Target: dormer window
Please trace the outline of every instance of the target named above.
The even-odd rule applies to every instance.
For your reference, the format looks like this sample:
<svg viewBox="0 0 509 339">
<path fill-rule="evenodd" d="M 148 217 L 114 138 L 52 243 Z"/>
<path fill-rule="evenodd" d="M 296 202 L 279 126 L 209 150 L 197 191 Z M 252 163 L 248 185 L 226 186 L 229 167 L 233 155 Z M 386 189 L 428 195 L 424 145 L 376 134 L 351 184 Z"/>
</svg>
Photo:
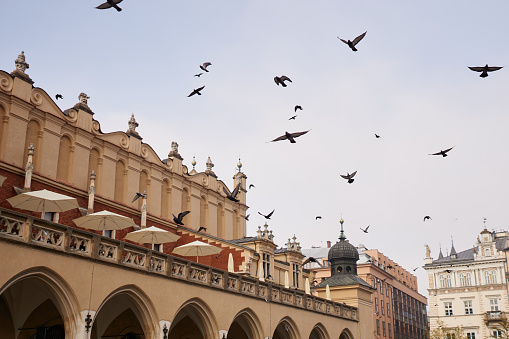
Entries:
<svg viewBox="0 0 509 339">
<path fill-rule="evenodd" d="M 487 248 L 484 248 L 484 256 L 491 256 L 491 249 L 489 247 L 485 247 Z"/>
</svg>

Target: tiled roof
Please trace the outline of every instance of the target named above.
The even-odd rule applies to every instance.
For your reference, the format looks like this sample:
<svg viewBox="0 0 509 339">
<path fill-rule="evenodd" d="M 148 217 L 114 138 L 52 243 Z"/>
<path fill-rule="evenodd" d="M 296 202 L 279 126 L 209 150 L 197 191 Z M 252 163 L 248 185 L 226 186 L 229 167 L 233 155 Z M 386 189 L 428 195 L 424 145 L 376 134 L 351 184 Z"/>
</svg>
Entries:
<svg viewBox="0 0 509 339">
<path fill-rule="evenodd" d="M 314 287 L 325 287 L 329 284 L 329 287 L 337 286 L 360 285 L 371 288 L 373 287 L 356 275 L 350 274 L 337 274 L 328 278 Z"/>
</svg>

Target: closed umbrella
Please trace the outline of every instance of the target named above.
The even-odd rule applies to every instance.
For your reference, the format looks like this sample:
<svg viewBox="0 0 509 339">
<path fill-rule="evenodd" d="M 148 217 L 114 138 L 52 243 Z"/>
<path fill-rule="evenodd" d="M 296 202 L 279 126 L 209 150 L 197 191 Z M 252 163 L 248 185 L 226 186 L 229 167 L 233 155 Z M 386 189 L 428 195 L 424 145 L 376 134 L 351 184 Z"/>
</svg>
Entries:
<svg viewBox="0 0 509 339">
<path fill-rule="evenodd" d="M 171 232 L 152 226 L 151 227 L 128 233 L 125 237 L 125 239 L 136 242 L 142 244 L 146 243 L 155 244 L 160 244 L 170 242 L 174 242 L 178 240 L 180 236 Z"/>
<path fill-rule="evenodd" d="M 44 189 L 39 191 L 26 192 L 10 198 L 6 200 L 13 206 L 11 207 L 37 212 L 62 212 L 79 207 L 76 199 L 71 197 L 50 191 Z"/>
<path fill-rule="evenodd" d="M 127 217 L 108 211 L 102 211 L 94 213 L 72 220 L 76 225 L 83 228 L 95 230 L 117 230 L 124 229 L 129 227 L 136 226 L 132 218 Z"/>
<path fill-rule="evenodd" d="M 175 248 L 172 253 L 184 256 L 192 256 L 196 255 L 197 261 L 199 256 L 205 256 L 219 253 L 223 250 L 215 246 L 199 241 L 194 241 L 194 242 L 183 245 Z"/>
</svg>

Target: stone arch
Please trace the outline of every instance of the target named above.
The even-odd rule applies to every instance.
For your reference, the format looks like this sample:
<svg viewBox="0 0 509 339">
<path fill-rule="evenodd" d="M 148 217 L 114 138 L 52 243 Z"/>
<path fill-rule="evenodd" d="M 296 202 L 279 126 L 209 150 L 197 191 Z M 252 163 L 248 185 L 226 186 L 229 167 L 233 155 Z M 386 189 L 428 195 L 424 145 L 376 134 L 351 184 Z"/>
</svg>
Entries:
<svg viewBox="0 0 509 339">
<path fill-rule="evenodd" d="M 73 157 L 73 141 L 72 137 L 68 134 L 63 134 L 60 140 L 58 157 L 56 179 L 71 183 L 72 179 L 71 180 Z"/>
<path fill-rule="evenodd" d="M 168 339 L 176 339 L 186 334 L 192 338 L 201 339 L 216 338 L 218 335 L 218 330 L 216 318 L 208 305 L 204 301 L 199 298 L 193 298 L 184 303 L 176 312 L 168 334 Z"/>
<path fill-rule="evenodd" d="M 259 319 L 255 313 L 249 308 L 245 308 L 236 314 L 228 331 L 227 339 L 262 339 L 264 338 L 262 329 L 263 327 Z"/>
<path fill-rule="evenodd" d="M 273 339 L 300 339 L 301 337 L 297 325 L 292 318 L 287 316 L 280 320 L 275 329 L 273 335 Z"/>
<path fill-rule="evenodd" d="M 18 333 L 15 337 L 20 338 L 28 337 L 31 333 L 26 331 L 22 331 L 24 336 L 18 336 L 21 331 L 17 330 L 22 327 L 28 322 L 35 318 L 37 322 L 31 322 L 30 327 L 44 326 L 50 323 L 57 324 L 62 323 L 64 328 L 65 338 L 72 338 L 77 330 L 77 324 L 83 324 L 79 313 L 80 308 L 74 291 L 62 277 L 52 270 L 45 267 L 33 267 L 19 273 L 7 281 L 0 289 L 0 312 L 7 312 L 16 317 L 11 317 L 11 321 L 14 331 Z M 47 317 L 52 318 L 55 313 L 59 314 L 60 321 L 55 322 L 54 319 L 46 319 Z M 7 327 L 1 326 L 0 333 L 2 337 L 6 337 L 2 331 L 10 331 Z M 37 331 L 33 328 L 33 335 Z M 34 315 L 34 312 L 39 313 Z"/>
<path fill-rule="evenodd" d="M 354 339 L 354 337 L 350 330 L 347 328 L 345 328 L 341 333 L 339 337 L 339 339 Z"/>
<path fill-rule="evenodd" d="M 144 338 L 156 338 L 159 334 L 158 317 L 156 313 L 155 308 L 149 297 L 136 285 L 126 285 L 115 290 L 106 297 L 98 308 L 92 323 L 91 339 L 98 339 L 104 336 L 112 335 L 127 336 L 131 333 L 136 333 L 141 329 Z"/>
<path fill-rule="evenodd" d="M 171 213 L 171 187 L 170 180 L 166 178 L 162 180 L 161 193 L 161 214 L 162 218 L 168 219 L 170 217 Z"/>
<path fill-rule="evenodd" d="M 123 203 L 125 200 L 125 185 L 126 179 L 125 181 L 126 166 L 123 160 L 122 159 L 118 159 L 116 163 L 115 176 L 115 181 L 114 200 L 118 201 Z"/>
<path fill-rule="evenodd" d="M 224 206 L 222 202 L 219 202 L 217 208 L 217 236 L 220 238 L 224 239 L 225 237 L 225 216 L 224 218 L 225 213 Z"/>
<path fill-rule="evenodd" d="M 309 339 L 330 339 L 330 337 L 325 327 L 322 323 L 317 323 L 313 328 L 310 334 Z"/>
<path fill-rule="evenodd" d="M 40 135 L 42 132 L 42 123 L 37 119 L 31 119 L 28 121 L 27 126 L 24 151 L 23 158 L 23 166 L 25 166 L 27 162 L 28 156 L 28 148 L 30 144 L 33 144 L 34 148 L 33 161 L 34 169 L 37 170 L 40 168 L 40 160 L 39 158 L 41 142 L 40 141 Z"/>
</svg>

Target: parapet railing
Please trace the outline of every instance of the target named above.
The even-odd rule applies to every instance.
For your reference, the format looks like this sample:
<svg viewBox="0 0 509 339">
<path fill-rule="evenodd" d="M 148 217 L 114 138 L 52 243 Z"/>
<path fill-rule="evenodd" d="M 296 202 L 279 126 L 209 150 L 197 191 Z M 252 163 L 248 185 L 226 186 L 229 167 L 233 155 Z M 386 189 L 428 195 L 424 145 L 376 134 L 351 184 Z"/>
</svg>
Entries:
<svg viewBox="0 0 509 339">
<path fill-rule="evenodd" d="M 232 273 L 156 251 L 75 228 L 66 226 L 5 209 L 0 208 L 0 240 L 10 240 L 23 242 L 31 246 L 35 246 L 101 261 L 134 269 L 145 271 L 172 279 L 184 280 L 193 283 L 267 301 L 277 303 L 354 321 L 358 321 L 358 309 L 350 306 L 307 294 L 303 291 L 285 288 L 280 285 L 269 282 L 261 281 L 257 278 Z"/>
</svg>

